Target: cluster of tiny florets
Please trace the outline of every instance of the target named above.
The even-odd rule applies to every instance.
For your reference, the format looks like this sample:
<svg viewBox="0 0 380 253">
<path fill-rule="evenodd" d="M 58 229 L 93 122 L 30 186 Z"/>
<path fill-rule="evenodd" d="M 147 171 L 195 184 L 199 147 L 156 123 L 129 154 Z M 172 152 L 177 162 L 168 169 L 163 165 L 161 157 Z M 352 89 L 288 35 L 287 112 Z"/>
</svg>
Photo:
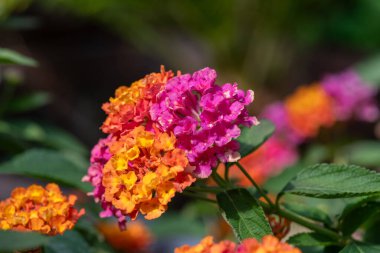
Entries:
<svg viewBox="0 0 380 253">
<path fill-rule="evenodd" d="M 77 199 L 75 195 L 70 195 L 67 197 L 62 194 L 58 185 L 54 184 L 49 184 L 44 188 L 38 185 L 32 185 L 27 188 L 18 187 L 13 190 L 10 197 L 0 203 L 0 229 L 5 230 L 34 231 L 49 235 L 63 234 L 64 231 L 72 229 L 76 222 L 84 213 L 83 209 L 79 211 L 73 207 Z"/>
<path fill-rule="evenodd" d="M 235 139 L 240 135 L 240 126 L 251 126 L 258 121 L 249 115 L 246 107 L 253 101 L 253 91 L 245 92 L 237 88 L 237 84 L 225 84 L 221 86 L 216 84 L 216 72 L 208 67 L 192 74 L 175 75 L 170 71 L 162 69 L 160 73 L 152 73 L 128 86 L 122 86 L 117 89 L 113 98 L 102 107 L 108 116 L 100 129 L 109 136 L 99 141 L 92 151 L 91 164 L 87 174 L 82 180 L 92 183 L 94 189 L 90 194 L 100 203 L 103 209 L 101 217 L 116 216 L 123 227 L 127 217 L 134 220 L 140 212 L 147 219 L 157 218 L 166 210 L 168 204 L 177 192 L 181 192 L 198 178 L 208 177 L 219 162 L 232 162 L 240 158 L 238 144 Z"/>
<path fill-rule="evenodd" d="M 257 241 L 257 240 L 252 238 L 243 240 L 241 244 L 237 245 L 233 242 L 225 240 L 218 243 L 213 242 L 213 238 L 210 236 L 205 237 L 199 244 L 192 246 L 186 245 L 176 248 L 174 252 L 177 253 L 301 253 L 300 250 L 286 243 L 282 243 L 274 236 L 269 235 L 262 238 L 262 242 Z"/>
</svg>

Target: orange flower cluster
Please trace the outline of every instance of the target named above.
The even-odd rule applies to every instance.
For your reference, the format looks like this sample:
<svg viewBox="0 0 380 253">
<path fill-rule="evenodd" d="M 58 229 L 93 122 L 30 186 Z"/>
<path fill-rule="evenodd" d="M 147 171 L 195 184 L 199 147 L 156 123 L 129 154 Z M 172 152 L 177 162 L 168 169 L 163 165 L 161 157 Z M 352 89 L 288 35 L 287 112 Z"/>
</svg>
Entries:
<svg viewBox="0 0 380 253">
<path fill-rule="evenodd" d="M 102 182 L 105 189 L 104 197 L 107 202 L 109 202 L 124 214 L 134 220 L 139 212 L 145 215 L 145 219 L 153 219 L 158 217 L 167 209 L 167 205 L 174 196 L 176 192 L 180 192 L 196 180 L 191 174 L 185 171 L 188 161 L 184 150 L 175 148 L 175 137 L 166 133 L 146 131 L 144 126 L 138 126 L 125 135 L 123 135 L 117 140 L 111 142 L 109 147 L 112 158 L 104 165 Z"/>
<path fill-rule="evenodd" d="M 310 86 L 302 86 L 292 95 L 287 98 L 285 102 L 285 107 L 288 114 L 290 124 L 299 135 L 306 137 L 312 137 L 316 135 L 320 127 L 331 127 L 335 122 L 334 110 L 332 98 L 326 93 L 322 86 L 318 84 L 315 84 Z"/>
<path fill-rule="evenodd" d="M 119 134 L 127 129 L 130 129 L 143 123 L 148 117 L 150 106 L 152 102 L 155 102 L 156 96 L 166 83 L 168 79 L 172 78 L 174 75 L 172 71 L 166 71 L 162 65 L 160 73 L 152 73 L 137 81 L 132 83 L 130 87 L 125 86 L 121 86 L 116 90 L 114 98 L 110 98 L 109 102 L 103 104 L 102 108 L 108 116 L 107 117 L 101 128 L 104 133 L 115 134 Z"/>
<path fill-rule="evenodd" d="M 295 248 L 288 244 L 280 242 L 275 236 L 268 235 L 262 238 L 262 242 L 259 242 L 255 239 L 247 239 L 243 240 L 239 246 L 236 246 L 235 243 L 228 241 L 223 241 L 219 243 L 214 243 L 212 237 L 209 236 L 205 238 L 197 245 L 193 246 L 185 245 L 175 249 L 175 253 L 302 253 L 299 249 Z"/>
<path fill-rule="evenodd" d="M 238 249 L 238 253 L 301 253 L 301 251 L 297 248 L 295 248 L 290 245 L 286 243 L 282 243 L 279 239 L 273 236 L 268 235 L 264 237 L 263 238 L 261 243 L 259 242 L 255 239 L 245 239 L 241 244 Z"/>
<path fill-rule="evenodd" d="M 233 242 L 225 240 L 218 243 L 214 243 L 212 236 L 208 236 L 203 239 L 202 239 L 200 243 L 194 246 L 186 245 L 180 247 L 175 249 L 174 253 L 234 253 L 236 248 L 236 244 Z"/>
<path fill-rule="evenodd" d="M 103 234 L 107 242 L 115 249 L 121 252 L 135 253 L 140 252 L 145 252 L 153 241 L 153 237 L 147 227 L 141 222 L 136 221 L 128 224 L 128 229 L 120 232 L 119 226 L 115 223 L 101 223 L 98 227 L 99 231 Z"/>
<path fill-rule="evenodd" d="M 37 231 L 44 234 L 51 235 L 62 234 L 64 231 L 72 229 L 78 219 L 85 213 L 84 208 L 79 211 L 74 208 L 74 205 L 77 199 L 75 195 L 70 195 L 67 197 L 62 194 L 58 185 L 54 184 L 48 184 L 45 190 L 42 186 L 32 185 L 25 189 L 21 187 L 14 189 L 11 194 L 11 197 L 1 202 L 0 203 L 0 229 L 6 230 Z"/>
</svg>

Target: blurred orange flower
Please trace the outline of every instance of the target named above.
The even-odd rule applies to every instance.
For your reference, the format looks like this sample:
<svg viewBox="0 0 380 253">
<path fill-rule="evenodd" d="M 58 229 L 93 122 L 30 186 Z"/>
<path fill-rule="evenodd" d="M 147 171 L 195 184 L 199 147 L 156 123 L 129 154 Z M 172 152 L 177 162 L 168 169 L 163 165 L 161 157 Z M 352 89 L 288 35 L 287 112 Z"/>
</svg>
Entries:
<svg viewBox="0 0 380 253">
<path fill-rule="evenodd" d="M 297 89 L 294 94 L 288 97 L 285 102 L 285 107 L 289 118 L 289 122 L 296 132 L 304 137 L 312 137 L 317 134 L 320 127 L 330 127 L 335 121 L 333 102 L 330 96 L 324 91 L 323 87 L 318 84 L 314 84 L 309 86 L 303 86 Z"/>
<path fill-rule="evenodd" d="M 251 238 L 243 240 L 241 244 L 237 246 L 233 242 L 229 241 L 223 241 L 218 243 L 214 243 L 212 237 L 210 236 L 205 237 L 200 243 L 194 246 L 185 245 L 175 249 L 174 253 L 302 253 L 299 249 L 295 248 L 288 244 L 280 242 L 277 238 L 271 235 L 263 236 L 262 242 L 260 242 L 255 239 Z"/>
<path fill-rule="evenodd" d="M 235 250 L 236 246 L 234 242 L 228 241 L 222 241 L 218 243 L 214 243 L 212 238 L 211 236 L 207 236 L 198 244 L 194 246 L 184 245 L 180 247 L 175 249 L 174 253 L 231 253 L 235 252 Z"/>
<path fill-rule="evenodd" d="M 62 194 L 58 185 L 54 184 L 49 184 L 44 188 L 38 185 L 32 185 L 25 189 L 21 187 L 14 189 L 11 194 L 11 197 L 1 202 L 0 203 L 0 229 L 5 230 L 35 231 L 49 235 L 63 234 L 64 231 L 72 229 L 78 219 L 85 213 L 84 208 L 79 211 L 73 208 L 77 198 L 74 194 L 67 197 Z"/>
<path fill-rule="evenodd" d="M 268 235 L 264 237 L 263 238 L 261 243 L 259 242 L 255 239 L 251 238 L 243 240 L 241 244 L 237 249 L 237 253 L 302 253 L 298 248 L 294 248 L 294 247 L 286 243 L 283 243 L 277 238 L 274 236 Z"/>
<path fill-rule="evenodd" d="M 147 227 L 142 223 L 138 221 L 128 223 L 127 230 L 121 231 L 117 223 L 101 223 L 98 227 L 99 231 L 103 234 L 107 242 L 115 249 L 122 252 L 136 253 L 139 252 L 147 252 L 149 246 L 153 241 L 153 237 Z"/>
</svg>

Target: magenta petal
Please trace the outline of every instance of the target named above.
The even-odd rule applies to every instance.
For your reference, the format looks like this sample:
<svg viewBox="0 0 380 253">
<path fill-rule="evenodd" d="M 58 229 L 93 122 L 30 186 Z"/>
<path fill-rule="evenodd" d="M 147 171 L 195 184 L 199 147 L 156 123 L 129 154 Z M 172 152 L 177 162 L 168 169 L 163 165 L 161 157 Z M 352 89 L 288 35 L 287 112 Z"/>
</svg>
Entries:
<svg viewBox="0 0 380 253">
<path fill-rule="evenodd" d="M 214 70 L 210 68 L 205 68 L 196 72 L 192 75 L 192 79 L 189 84 L 190 87 L 196 91 L 202 92 L 206 90 L 211 87 L 215 83 L 217 75 L 215 70 Z"/>
</svg>

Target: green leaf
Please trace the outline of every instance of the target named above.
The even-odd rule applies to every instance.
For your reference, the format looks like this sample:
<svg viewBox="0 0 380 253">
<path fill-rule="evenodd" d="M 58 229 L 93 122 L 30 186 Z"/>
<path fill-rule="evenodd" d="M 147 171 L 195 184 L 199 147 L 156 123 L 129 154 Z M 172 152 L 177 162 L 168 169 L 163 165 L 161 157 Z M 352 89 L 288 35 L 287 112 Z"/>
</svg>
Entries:
<svg viewBox="0 0 380 253">
<path fill-rule="evenodd" d="M 380 230 L 380 217 L 378 217 L 371 219 L 371 222 L 367 223 L 367 224 L 364 236 L 364 241 L 368 242 L 369 243 L 380 244 L 380 236 L 379 238 Z"/>
<path fill-rule="evenodd" d="M 44 236 L 40 234 L 31 232 L 25 232 L 5 231 L 1 231 L 0 229 L 0 252 L 11 252 L 20 251 L 37 248 L 46 243 L 47 243 L 50 238 L 51 237 Z"/>
<path fill-rule="evenodd" d="M 375 216 L 380 214 L 380 203 L 378 202 L 366 202 L 361 205 L 361 206 L 354 209 L 347 213 L 341 218 L 340 225 L 340 229 L 343 233 L 343 235 L 350 235 L 354 232 L 363 224 L 368 220 Z"/>
<path fill-rule="evenodd" d="M 25 120 L 24 120 L 16 121 L 0 121 L 0 133 L 8 135 L 12 137 L 21 141 L 39 141 L 45 138 L 46 138 L 44 129 L 38 124 L 34 122 Z"/>
<path fill-rule="evenodd" d="M 0 164 L 0 174 L 15 174 L 34 177 L 63 184 L 69 186 L 77 188 L 87 192 L 91 190 L 90 185 L 80 181 L 84 174 L 82 169 L 58 152 L 54 151 L 39 149 L 33 149 L 35 150 L 30 150 L 14 157 L 11 161 Z"/>
<path fill-rule="evenodd" d="M 380 245 L 375 245 L 360 243 L 351 243 L 344 248 L 338 253 L 379 253 L 380 251 Z"/>
<path fill-rule="evenodd" d="M 284 201 L 284 206 L 291 211 L 292 211 L 300 215 L 316 221 L 322 222 L 327 225 L 331 225 L 333 223 L 331 219 L 328 214 L 316 206 L 308 205 L 300 203 Z"/>
<path fill-rule="evenodd" d="M 25 56 L 15 51 L 8 49 L 4 48 L 0 48 L 0 65 L 3 64 L 14 64 L 28 66 L 34 67 L 37 66 L 37 62 L 33 59 Z"/>
<path fill-rule="evenodd" d="M 83 238 L 77 231 L 66 231 L 63 235 L 59 235 L 52 238 L 46 246 L 45 244 L 44 251 L 46 253 L 63 253 L 61 252 L 70 253 L 87 253 L 91 251 L 90 247 L 86 241 Z"/>
<path fill-rule="evenodd" d="M 344 159 L 345 162 L 355 164 L 371 167 L 380 167 L 380 141 L 361 141 L 347 146 L 343 148 L 339 154 L 341 159 Z"/>
<path fill-rule="evenodd" d="M 291 179 L 295 177 L 303 168 L 303 166 L 299 164 L 296 164 L 296 165 L 289 167 L 285 169 L 278 175 L 274 176 L 270 178 L 265 182 L 264 189 L 272 193 L 277 193 L 281 192 Z"/>
<path fill-rule="evenodd" d="M 45 144 L 54 148 L 61 149 L 59 150 L 71 151 L 76 154 L 88 157 L 88 151 L 87 149 L 76 137 L 69 133 L 59 128 L 49 125 L 42 125 L 43 128 L 46 133 L 46 137 L 43 141 Z"/>
<path fill-rule="evenodd" d="M 239 189 L 234 189 L 223 192 L 217 194 L 217 200 L 219 205 L 223 212 L 223 215 L 226 220 L 231 226 L 238 239 L 241 240 L 248 238 L 253 238 L 260 239 L 264 236 L 272 233 L 270 226 L 261 207 L 253 196 L 246 189 L 242 188 L 237 188 Z"/>
<path fill-rule="evenodd" d="M 33 121 L 25 120 L 9 120 L 7 121 L 0 121 L 0 134 L 4 134 L 12 137 L 21 141 L 33 142 L 33 144 L 39 144 L 45 147 L 52 148 L 72 153 L 68 156 L 73 156 L 72 154 L 79 156 L 88 157 L 88 152 L 83 144 L 78 141 L 74 136 L 67 132 L 61 129 L 52 126 L 47 124 L 41 124 Z M 86 162 L 85 166 L 89 165 Z"/>
<path fill-rule="evenodd" d="M 8 104 L 6 108 L 7 113 L 21 113 L 31 111 L 37 109 L 46 105 L 50 103 L 51 101 L 51 96 L 46 92 L 34 92 L 36 93 L 29 94 L 22 96 L 17 97 L 11 100 Z"/>
<path fill-rule="evenodd" d="M 338 227 L 338 222 L 337 217 L 339 217 L 347 206 L 359 201 L 365 197 L 342 198 L 332 199 L 328 199 L 316 198 L 298 195 L 286 194 L 281 201 L 285 207 L 296 213 L 306 217 L 312 220 L 318 221 L 323 223 L 329 227 Z"/>
<path fill-rule="evenodd" d="M 241 134 L 237 140 L 240 144 L 240 153 L 241 157 L 243 157 L 251 153 L 261 146 L 273 133 L 275 129 L 275 126 L 270 121 L 266 120 L 261 120 L 259 125 L 248 128 L 246 127 L 242 128 Z"/>
<path fill-rule="evenodd" d="M 291 236 L 287 241 L 287 243 L 294 245 L 298 247 L 303 246 L 307 247 L 310 246 L 324 246 L 333 245 L 337 244 L 337 242 L 328 237 L 319 234 L 314 232 L 310 232 L 312 233 L 301 233 Z"/>
<path fill-rule="evenodd" d="M 322 164 L 317 164 L 306 168 L 297 174 L 297 176 L 291 181 L 288 184 L 283 191 L 285 192 L 294 194 L 320 198 L 343 198 L 359 196 L 366 196 L 378 193 L 380 193 L 380 174 L 355 165 Z"/>
<path fill-rule="evenodd" d="M 90 253 L 121 253 L 117 251 L 103 239 L 102 241 L 98 241 L 94 243 L 91 243 L 91 249 Z"/>
</svg>

